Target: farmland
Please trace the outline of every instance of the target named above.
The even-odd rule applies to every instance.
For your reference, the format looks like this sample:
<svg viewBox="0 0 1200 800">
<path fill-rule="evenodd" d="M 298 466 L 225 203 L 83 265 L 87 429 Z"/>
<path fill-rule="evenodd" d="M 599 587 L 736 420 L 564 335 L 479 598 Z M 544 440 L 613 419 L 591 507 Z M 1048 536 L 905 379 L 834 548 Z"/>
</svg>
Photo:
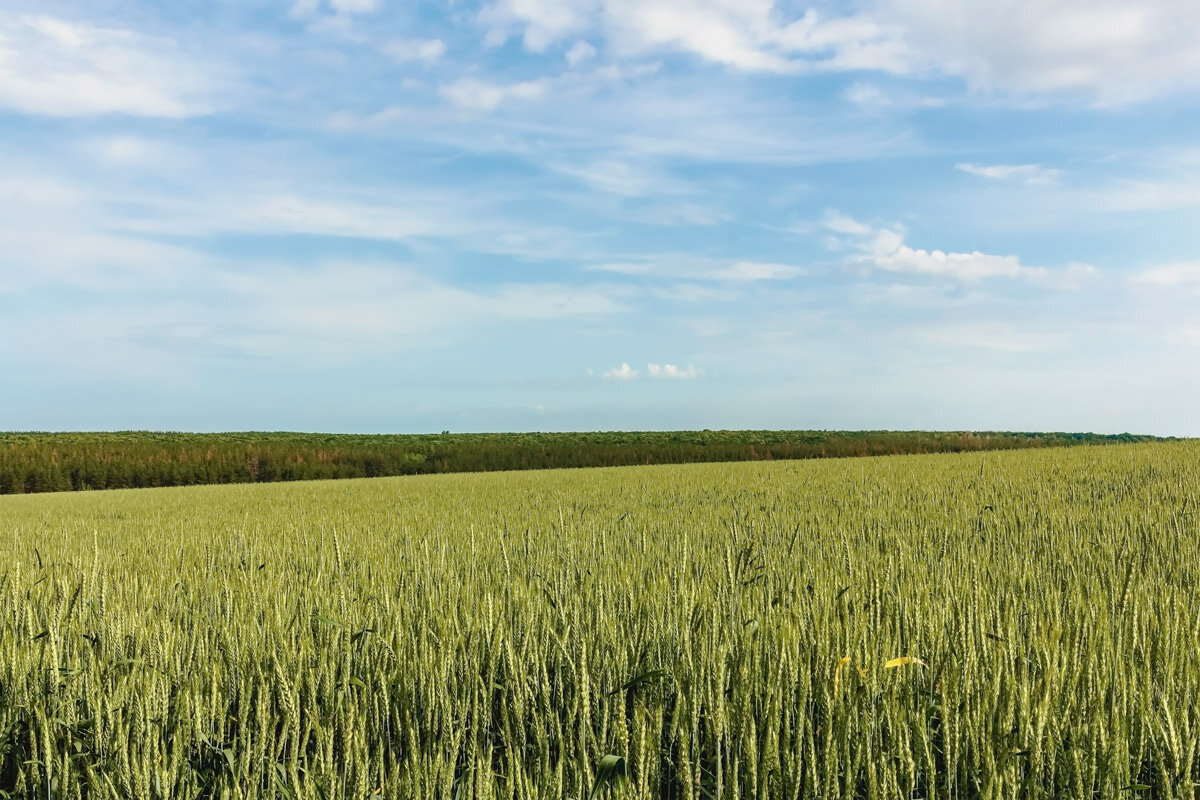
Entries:
<svg viewBox="0 0 1200 800">
<path fill-rule="evenodd" d="M 417 434 L 370 435 L 273 432 L 207 433 L 130 431 L 126 432 L 0 433 L 0 494 L 390 476 L 434 473 L 790 459 L 976 451 L 1154 441 L 1154 437 L 1125 434 L 892 431 L 716 431 Z"/>
<path fill-rule="evenodd" d="M 843 798 L 1194 797 L 1200 764 L 1200 442 L 1175 442 L 923 456 L 511 472 L 0 497 L 0 789 L 13 797 L 588 798 Z M 610 755 L 620 757 L 626 779 L 607 782 Z"/>
</svg>

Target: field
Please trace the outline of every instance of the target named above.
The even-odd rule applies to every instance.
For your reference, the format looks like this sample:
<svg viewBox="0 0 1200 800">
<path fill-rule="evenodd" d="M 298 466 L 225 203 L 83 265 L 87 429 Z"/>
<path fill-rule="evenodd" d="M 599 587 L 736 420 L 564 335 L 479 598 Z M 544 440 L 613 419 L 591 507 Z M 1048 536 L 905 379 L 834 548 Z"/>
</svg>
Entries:
<svg viewBox="0 0 1200 800">
<path fill-rule="evenodd" d="M 978 451 L 1155 441 L 1154 437 L 1127 434 L 889 431 L 705 431 L 413 434 L 370 435 L 273 432 L 209 433 L 146 432 L 0 433 L 0 494 L 393 476 L 434 473 L 721 462 Z"/>
<path fill-rule="evenodd" d="M 498 473 L 0 497 L 0 789 L 10 797 L 93 798 L 633 798 L 1194 798 L 1200 766 L 1200 442 L 922 456 Z"/>
</svg>

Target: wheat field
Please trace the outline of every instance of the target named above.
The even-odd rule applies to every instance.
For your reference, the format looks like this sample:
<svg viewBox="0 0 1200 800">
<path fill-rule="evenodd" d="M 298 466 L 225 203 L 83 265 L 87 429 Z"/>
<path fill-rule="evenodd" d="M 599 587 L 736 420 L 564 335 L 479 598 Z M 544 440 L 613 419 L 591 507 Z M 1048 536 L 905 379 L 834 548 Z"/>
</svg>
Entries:
<svg viewBox="0 0 1200 800">
<path fill-rule="evenodd" d="M 841 460 L 521 472 L 0 497 L 0 797 L 101 798 L 694 798 L 1194 798 L 1200 774 L 1200 442 Z"/>
</svg>

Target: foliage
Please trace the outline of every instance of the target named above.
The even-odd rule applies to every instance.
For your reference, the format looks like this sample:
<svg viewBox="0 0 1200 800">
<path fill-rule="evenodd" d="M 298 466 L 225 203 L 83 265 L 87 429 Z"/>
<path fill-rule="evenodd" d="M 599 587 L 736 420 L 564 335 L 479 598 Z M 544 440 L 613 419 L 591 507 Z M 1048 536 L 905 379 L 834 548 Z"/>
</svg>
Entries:
<svg viewBox="0 0 1200 800">
<path fill-rule="evenodd" d="M 1200 507 L 1200 442 L 871 459 L 434 476 L 373 480 L 4 497 L 0 507 L 0 788 L 17 797 L 158 798 L 726 798 L 1191 798 L 1200 776 Z"/>
<path fill-rule="evenodd" d="M 135 432 L 105 433 L 0 433 L 0 494 L 93 489 L 131 488 L 403 475 L 454 472 L 762 460 L 971 451 L 1080 444 L 1149 441 L 1150 437 L 1123 435 L 947 432 L 701 431 L 492 434 L 350 435 L 286 433 L 241 433 L 207 434 Z"/>
</svg>

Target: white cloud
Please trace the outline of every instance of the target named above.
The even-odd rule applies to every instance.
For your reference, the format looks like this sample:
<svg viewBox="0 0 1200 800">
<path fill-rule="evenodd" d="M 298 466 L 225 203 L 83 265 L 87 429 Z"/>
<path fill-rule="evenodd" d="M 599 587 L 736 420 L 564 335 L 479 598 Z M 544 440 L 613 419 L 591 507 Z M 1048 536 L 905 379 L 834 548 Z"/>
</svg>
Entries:
<svg viewBox="0 0 1200 800">
<path fill-rule="evenodd" d="M 319 6 L 319 0 L 295 0 L 290 8 L 289 13 L 292 17 L 302 17 L 311 15 L 315 13 Z"/>
<path fill-rule="evenodd" d="M 947 103 L 944 98 L 927 96 L 900 89 L 891 89 L 885 91 L 877 85 L 857 80 L 841 94 L 845 100 L 864 110 L 918 109 L 939 108 Z"/>
<path fill-rule="evenodd" d="M 586 41 L 580 40 L 575 43 L 566 53 L 565 58 L 571 68 L 579 67 L 580 64 L 593 58 L 596 54 L 596 48 Z"/>
<path fill-rule="evenodd" d="M 805 269 L 790 265 L 772 262 L 739 261 L 727 267 L 713 271 L 710 276 L 715 280 L 740 281 L 787 280 L 807 274 Z"/>
<path fill-rule="evenodd" d="M 839 233 L 857 235 L 869 235 L 873 229 L 866 224 L 833 210 L 827 210 L 821 224 L 829 230 Z"/>
<path fill-rule="evenodd" d="M 446 46 L 441 39 L 415 40 L 393 39 L 385 44 L 381 50 L 396 62 L 420 61 L 428 64 L 436 61 L 446 54 Z"/>
<path fill-rule="evenodd" d="M 579 164 L 554 164 L 548 165 L 556 172 L 576 179 L 590 187 L 608 193 L 629 197 L 640 197 L 652 194 L 668 193 L 682 191 L 679 184 L 657 173 L 655 168 L 647 164 L 637 164 L 613 158 L 604 158 L 589 163 Z"/>
<path fill-rule="evenodd" d="M 892 105 L 892 99 L 876 85 L 860 82 L 856 82 L 844 91 L 843 97 L 850 102 L 863 108 L 878 107 L 888 107 Z"/>
<path fill-rule="evenodd" d="M 808 274 L 804 268 L 780 263 L 743 260 L 732 262 L 716 259 L 706 259 L 683 255 L 668 255 L 646 258 L 635 261 L 601 263 L 590 266 L 590 270 L 612 272 L 628 275 L 643 275 L 653 278 L 718 281 L 736 283 L 789 280 Z"/>
<path fill-rule="evenodd" d="M 1139 272 L 1134 275 L 1135 282 L 1160 286 L 1193 286 L 1200 287 L 1200 261 L 1174 263 L 1161 266 Z"/>
<path fill-rule="evenodd" d="M 900 226 L 876 229 L 830 210 L 826 215 L 825 227 L 847 235 L 848 239 L 834 242 L 837 246 L 847 245 L 861 253 L 853 261 L 886 272 L 945 277 L 960 281 L 972 282 L 999 277 L 1030 280 L 1047 285 L 1072 287 L 1080 281 L 1096 274 L 1097 270 L 1091 265 L 1073 262 L 1063 269 L 1055 270 L 1023 265 L 1016 255 L 995 255 L 978 251 L 964 252 L 918 249 L 905 244 L 904 230 Z"/>
<path fill-rule="evenodd" d="M 685 369 L 673 364 L 661 364 L 650 363 L 647 370 L 649 377 L 657 379 L 670 379 L 689 380 L 698 377 L 702 372 L 690 363 Z"/>
<path fill-rule="evenodd" d="M 522 31 L 525 48 L 540 53 L 554 42 L 594 31 L 603 33 L 619 54 L 630 55 L 654 51 L 688 52 L 705 59 L 747 71 L 797 72 L 811 67 L 867 69 L 895 67 L 904 61 L 899 43 L 893 40 L 889 30 L 860 15 L 823 20 L 811 9 L 800 19 L 790 20 L 776 8 L 773 0 L 699 0 L 683 5 L 671 0 L 498 0 L 480 12 L 480 21 L 489 28 L 488 43 L 498 44 L 514 31 Z"/>
<path fill-rule="evenodd" d="M 1157 211 L 1200 207 L 1200 175 L 1183 173 L 1178 173 L 1172 176 L 1151 180 L 1120 180 L 1099 191 L 1093 190 L 1079 197 L 1080 205 L 1093 204 L 1102 211 L 1113 213 Z"/>
<path fill-rule="evenodd" d="M 376 12 L 382 5 L 382 0 L 328 0 L 328 5 L 332 12 L 339 15 L 350 15 Z M 295 0 L 290 9 L 290 15 L 294 17 L 305 17 L 315 15 L 322 6 L 322 0 Z"/>
<path fill-rule="evenodd" d="M 0 15 L 0 106 L 26 113 L 54 116 L 80 116 L 115 113 L 147 117 L 183 118 L 209 113 L 215 109 L 222 89 L 220 77 L 224 70 L 218 57 L 204 63 L 182 52 L 180 46 L 172 40 L 148 37 L 127 29 L 97 27 L 45 15 Z"/>
<path fill-rule="evenodd" d="M 627 275 L 637 275 L 650 273 L 651 268 L 651 264 L 647 262 L 610 262 L 589 266 L 589 270 L 611 272 Z"/>
<path fill-rule="evenodd" d="M 502 44 L 514 30 L 524 28 L 523 45 L 532 52 L 542 52 L 551 44 L 574 33 L 586 30 L 591 22 L 595 4 L 592 0 L 499 0 L 481 11 L 479 15 L 480 21 L 489 28 L 485 42 L 493 47 Z"/>
<path fill-rule="evenodd" d="M 639 373 L 631 368 L 628 363 L 622 363 L 619 367 L 613 368 L 606 371 L 601 375 L 605 380 L 617 380 L 626 381 L 636 379 Z"/>
<path fill-rule="evenodd" d="M 365 13 L 370 13 L 379 9 L 382 4 L 382 0 L 329 0 L 331 6 L 336 12 L 348 14 Z"/>
<path fill-rule="evenodd" d="M 963 162 L 955 164 L 956 169 L 969 174 L 995 180 L 1018 180 L 1033 185 L 1055 183 L 1062 172 L 1057 169 L 1047 168 L 1037 164 L 1010 165 L 1006 164 L 994 165 L 981 165 Z"/>
<path fill-rule="evenodd" d="M 539 99 L 546 93 L 549 81 L 545 79 L 538 79 L 510 84 L 497 84 L 472 78 L 462 78 L 452 83 L 442 86 L 439 91 L 448 101 L 461 108 L 479 111 L 492 111 L 510 99 L 530 101 Z"/>
<path fill-rule="evenodd" d="M 433 215 L 421 213 L 415 209 L 405 209 L 354 202 L 313 200 L 304 196 L 268 196 L 246 204 L 239 216 L 245 230 L 265 232 L 269 231 L 301 233 L 386 240 L 402 240 L 413 236 L 433 233 L 438 227 Z"/>
<path fill-rule="evenodd" d="M 979 349 L 1001 354 L 1020 354 L 1068 349 L 1073 342 L 1070 333 L 1054 330 L 1036 330 L 1019 327 L 1009 323 L 982 322 L 978 323 L 951 324 L 927 328 L 921 332 L 922 338 L 941 347 Z"/>
<path fill-rule="evenodd" d="M 672 0 L 496 0 L 481 11 L 479 20 L 489 29 L 488 42 L 496 44 L 519 32 L 528 51 L 541 52 L 554 43 L 582 36 L 602 35 L 614 53 L 628 55 L 667 51 L 684 52 L 740 70 L 791 73 L 817 70 L 876 71 L 915 76 L 939 74 L 964 77 L 974 89 L 1027 97 L 1076 97 L 1100 104 L 1132 103 L 1168 92 L 1200 86 L 1200 5 L 1172 0 L 885 0 L 855 4 L 854 12 L 837 16 L 810 8 L 801 15 L 789 13 L 787 4 L 773 0 L 694 0 L 684 5 Z M 869 103 L 890 102 L 877 88 L 864 85 L 851 92 L 853 100 Z"/>
<path fill-rule="evenodd" d="M 984 278 L 1000 276 L 1014 278 L 1026 273 L 1028 269 L 1022 266 L 1016 256 L 997 256 L 974 251 L 970 253 L 946 252 L 935 250 L 914 249 L 901 243 L 890 231 L 881 233 L 871 262 L 876 268 L 887 271 L 949 276 L 960 280 L 978 280 Z"/>
<path fill-rule="evenodd" d="M 1169 91 L 1200 86 L 1200 5 L 1176 0 L 887 0 L 878 0 L 871 16 L 886 24 L 901 28 L 911 52 L 922 54 L 926 63 L 944 73 L 964 76 L 975 88 L 1038 96 L 1079 96 L 1104 105 L 1143 100 Z"/>
</svg>

